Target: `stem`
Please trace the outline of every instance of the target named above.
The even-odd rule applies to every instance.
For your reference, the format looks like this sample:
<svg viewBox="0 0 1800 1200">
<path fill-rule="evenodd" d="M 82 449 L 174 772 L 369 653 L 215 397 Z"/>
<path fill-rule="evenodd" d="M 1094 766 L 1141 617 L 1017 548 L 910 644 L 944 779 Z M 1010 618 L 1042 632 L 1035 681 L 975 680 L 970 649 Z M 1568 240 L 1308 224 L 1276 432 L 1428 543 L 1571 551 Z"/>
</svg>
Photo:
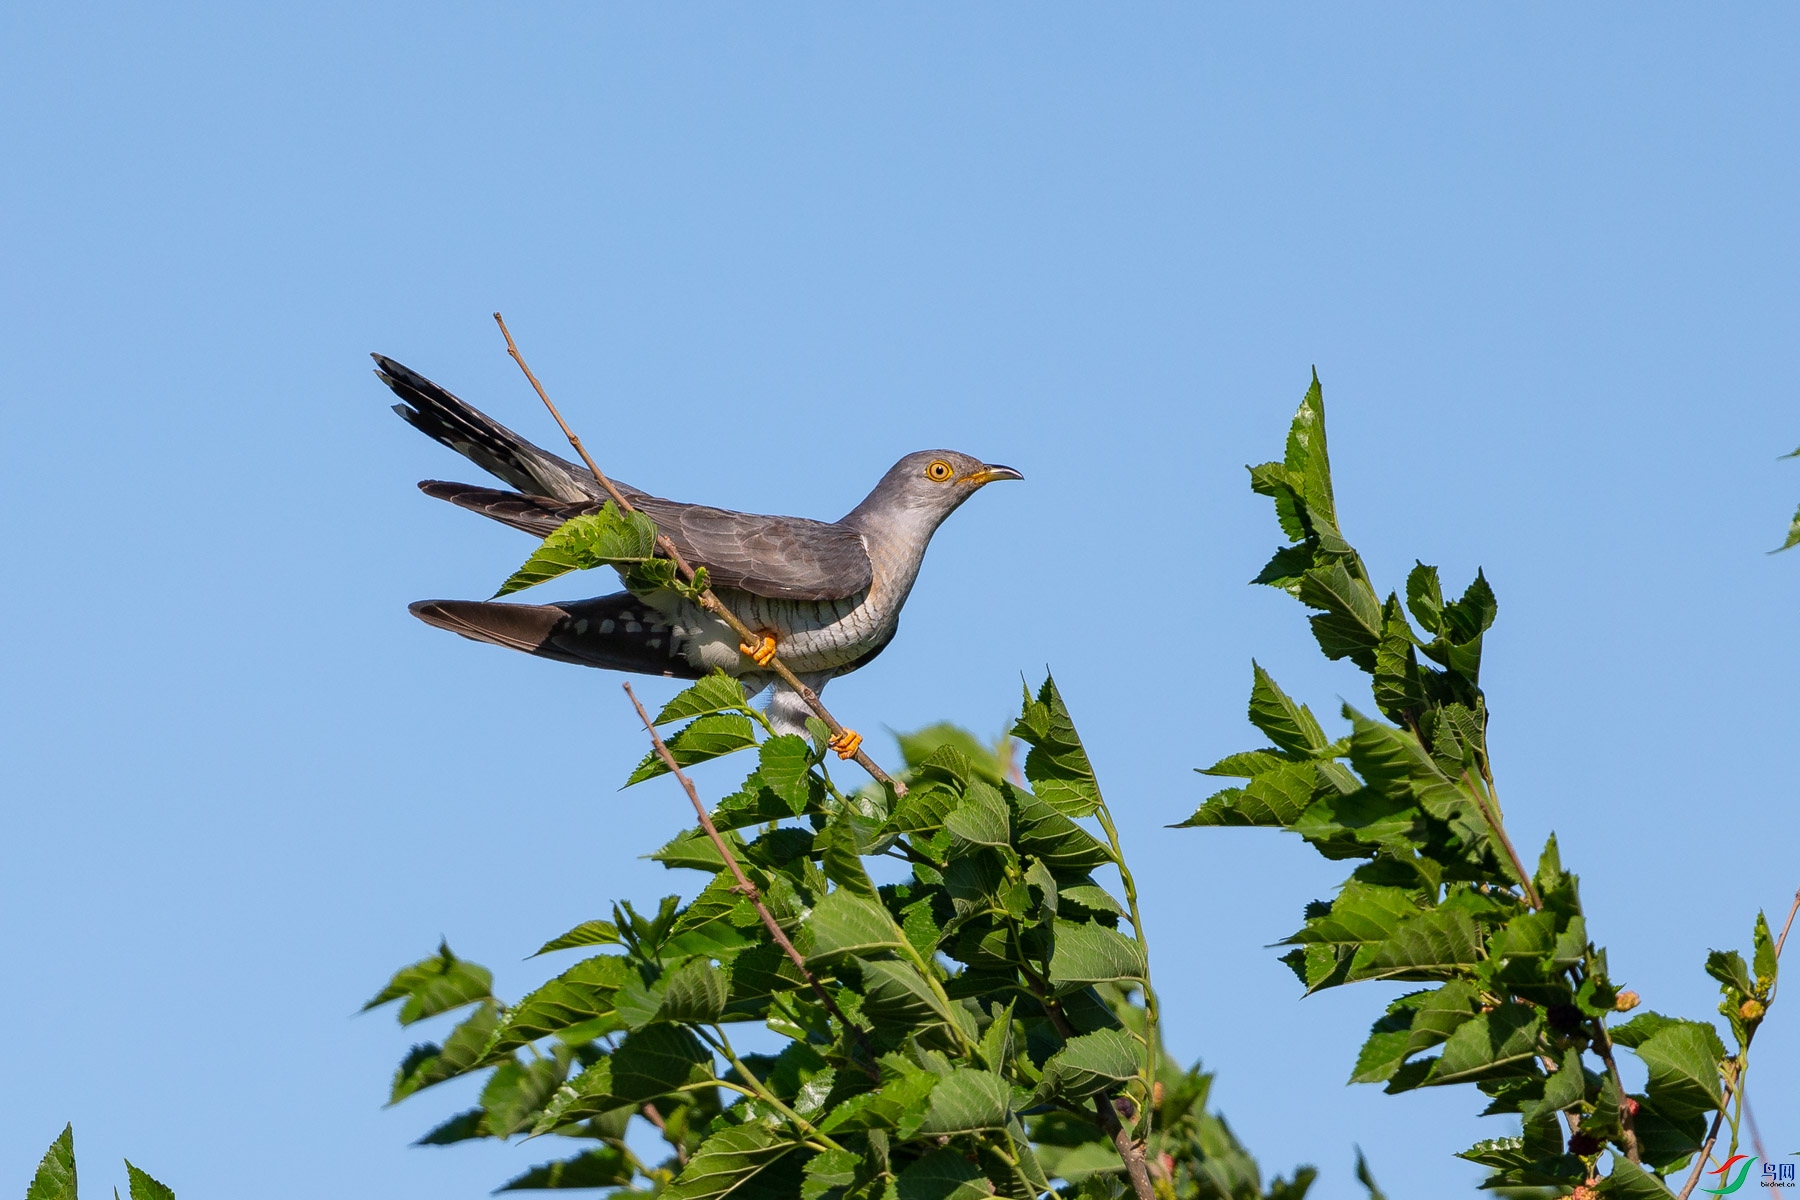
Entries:
<svg viewBox="0 0 1800 1200">
<path fill-rule="evenodd" d="M 751 1086 L 754 1097 L 768 1104 L 784 1115 L 804 1138 L 823 1144 L 823 1148 L 841 1150 L 840 1146 L 786 1104 L 752 1073 L 748 1067 L 738 1058 L 722 1028 L 715 1025 L 710 1036 L 703 1027 L 693 1026 L 694 1030 L 725 1057 L 732 1066 Z"/>
<path fill-rule="evenodd" d="M 681 769 L 655 728 L 653 722 L 628 682 L 622 685 L 649 734 L 656 752 L 685 790 L 696 812 L 700 823 L 736 880 L 736 891 L 750 899 L 769 933 L 801 973 L 829 1013 L 851 1034 L 870 1060 L 877 1057 L 865 1031 L 847 1019 L 833 999 L 807 966 L 804 958 L 793 945 L 762 899 L 759 889 L 749 880 L 727 842 L 722 838 L 700 798 L 692 781 Z M 857 1066 L 873 1079 L 879 1080 L 879 1071 L 865 1062 L 856 1062 Z"/>
<path fill-rule="evenodd" d="M 1146 1020 L 1145 1041 L 1146 1045 L 1145 1068 L 1143 1075 L 1145 1094 L 1139 1140 L 1146 1146 L 1152 1131 L 1156 1090 L 1155 1073 L 1158 1055 L 1159 1004 L 1149 978 L 1149 953 L 1134 879 L 1126 863 L 1119 836 L 1108 807 L 1102 798 L 1096 815 L 1109 841 L 1124 890 L 1135 935 L 1145 960 L 1145 977 L 1143 984 Z"/>
<path fill-rule="evenodd" d="M 1492 834 L 1504 850 L 1527 901 L 1534 910 L 1542 910 L 1543 904 L 1522 861 L 1505 829 L 1500 815 L 1496 791 L 1484 759 L 1482 767 L 1483 782 L 1479 784 L 1464 771 L 1463 781 L 1475 798 L 1479 809 Z"/>
<path fill-rule="evenodd" d="M 1144 1147 L 1134 1140 L 1119 1121 L 1112 1097 L 1101 1094 L 1093 1098 L 1094 1113 L 1098 1126 L 1111 1139 L 1125 1166 L 1137 1200 L 1157 1200 L 1145 1156 Z M 1032 993 L 1065 1041 L 1077 1035 L 1060 1005 L 1049 996 L 1043 981 L 1033 972 L 1021 965 L 1021 971 Z"/>
<path fill-rule="evenodd" d="M 1628 1106 L 1629 1100 L 1615 1058 L 1609 1033 L 1602 1019 L 1594 1018 L 1590 1023 L 1595 1032 L 1594 1042 L 1595 1050 L 1607 1068 L 1608 1074 L 1620 1098 L 1620 1130 L 1627 1157 L 1634 1164 L 1641 1165 L 1640 1149 L 1635 1130 L 1635 1118 Z"/>
<path fill-rule="evenodd" d="M 520 353 L 500 313 L 495 312 L 494 317 L 507 344 L 509 356 L 514 359 L 571 444 L 595 478 L 622 512 L 631 513 L 637 510 L 610 479 L 602 472 L 558 411 Z M 848 731 L 823 705 L 815 691 L 804 684 L 777 656 L 770 659 L 768 666 L 827 726 L 835 737 Z M 709 586 L 700 593 L 698 603 L 706 611 L 722 619 L 745 644 L 757 644 L 762 638 L 740 620 Z M 695 571 L 669 537 L 659 532 L 656 539 L 657 549 L 673 562 L 680 577 L 689 584 L 695 579 Z M 877 781 L 894 789 L 897 795 L 905 795 L 906 787 L 892 778 L 859 748 L 852 757 Z"/>
</svg>

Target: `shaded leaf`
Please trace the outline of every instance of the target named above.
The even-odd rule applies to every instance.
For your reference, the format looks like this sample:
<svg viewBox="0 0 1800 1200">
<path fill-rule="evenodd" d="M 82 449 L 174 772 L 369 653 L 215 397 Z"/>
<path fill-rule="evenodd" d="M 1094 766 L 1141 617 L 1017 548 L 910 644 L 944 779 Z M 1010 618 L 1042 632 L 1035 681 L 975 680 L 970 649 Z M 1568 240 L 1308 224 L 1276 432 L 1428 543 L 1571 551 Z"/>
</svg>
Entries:
<svg viewBox="0 0 1800 1200">
<path fill-rule="evenodd" d="M 841 888 L 828 893 L 815 907 L 809 924 L 814 938 L 812 957 L 822 962 L 835 961 L 851 955 L 869 955 L 884 950 L 899 950 L 903 936 L 886 910 L 878 902 Z"/>
<path fill-rule="evenodd" d="M 365 1012 L 399 998 L 407 997 L 398 1014 L 399 1024 L 408 1025 L 487 997 L 491 994 L 492 975 L 486 968 L 456 957 L 445 942 L 441 942 L 438 953 L 398 971 L 380 992 L 362 1007 Z"/>
<path fill-rule="evenodd" d="M 699 717 L 667 739 L 665 743 L 676 763 L 683 767 L 729 754 L 756 745 L 751 718 L 735 713 L 718 713 Z M 630 775 L 625 787 L 668 773 L 668 769 L 654 748 Z"/>
<path fill-rule="evenodd" d="M 739 1189 L 798 1148 L 762 1125 L 746 1124 L 727 1128 L 711 1135 L 693 1155 L 677 1177 L 661 1194 L 669 1200 L 715 1200 Z"/>
<path fill-rule="evenodd" d="M 1292 700 L 1257 663 L 1253 662 L 1253 685 L 1249 708 L 1249 720 L 1283 751 L 1308 757 L 1316 757 L 1328 752 L 1330 744 L 1308 707 Z"/>
<path fill-rule="evenodd" d="M 128 1191 L 130 1200 L 175 1200 L 175 1195 L 171 1189 L 126 1160 L 126 1166 L 128 1178 Z"/>
<path fill-rule="evenodd" d="M 623 513 L 609 500 L 600 511 L 571 518 L 548 535 L 522 566 L 505 581 L 494 595 L 505 596 L 573 571 L 618 564 L 627 566 L 653 557 L 656 534 L 654 523 L 641 512 Z"/>
<path fill-rule="evenodd" d="M 611 1057 L 611 1091 L 623 1102 L 635 1103 L 654 1099 L 687 1082 L 697 1066 L 711 1071 L 712 1055 L 692 1032 L 673 1025 L 656 1024 L 628 1034 L 619 1048 Z"/>
<path fill-rule="evenodd" d="M 1071 1038 L 1044 1065 L 1040 1095 L 1058 1094 L 1066 1098 L 1079 1100 L 1104 1091 L 1111 1091 L 1136 1075 L 1145 1053 L 1135 1038 L 1123 1030 L 1101 1030 Z"/>
<path fill-rule="evenodd" d="M 941 1078 L 932 1091 L 929 1107 L 917 1132 L 922 1136 L 935 1136 L 1004 1128 L 1010 1115 L 1010 1088 L 1001 1076 L 986 1071 L 954 1066 L 948 1076 Z"/>
<path fill-rule="evenodd" d="M 510 1180 L 498 1191 L 597 1188 L 630 1185 L 634 1175 L 623 1150 L 610 1145 L 584 1152 L 572 1158 L 541 1164 Z"/>
<path fill-rule="evenodd" d="M 1144 980 L 1147 976 L 1147 967 L 1141 944 L 1116 931 L 1094 923 L 1077 923 L 1059 919 L 1055 923 L 1055 939 L 1047 977 L 1059 993 L 1074 991 L 1093 984 Z"/>
<path fill-rule="evenodd" d="M 1039 800 L 1067 817 L 1082 817 L 1094 812 L 1102 800 L 1090 761 L 1052 678 L 1047 675 L 1035 701 L 1028 703 L 1012 734 L 1032 746 L 1022 770 Z"/>
<path fill-rule="evenodd" d="M 442 1045 L 428 1044 L 414 1047 L 397 1071 L 390 1092 L 389 1104 L 393 1104 L 421 1090 L 476 1069 L 492 1059 L 486 1053 L 500 1019 L 498 1005 L 488 999 L 446 1037 Z"/>
<path fill-rule="evenodd" d="M 994 1186 L 976 1165 L 967 1161 L 957 1152 L 947 1149 L 939 1149 L 914 1162 L 901 1172 L 897 1179 L 898 1200 L 973 1200 L 994 1194 Z"/>
<path fill-rule="evenodd" d="M 599 944 L 616 944 L 620 941 L 618 930 L 613 923 L 601 920 L 590 920 L 582 923 L 540 947 L 533 957 L 562 949 Z"/>
<path fill-rule="evenodd" d="M 1722 1102 L 1718 1067 L 1724 1051 L 1711 1027 L 1688 1021 L 1675 1021 L 1669 1023 L 1634 1048 L 1649 1070 L 1647 1094 L 1659 1110 L 1672 1117 L 1716 1111 Z"/>
<path fill-rule="evenodd" d="M 55 1138 L 41 1160 L 26 1193 L 26 1200 L 77 1200 L 77 1173 L 73 1147 L 72 1124 L 66 1124 L 64 1131 Z"/>
<path fill-rule="evenodd" d="M 497 1031 L 488 1056 L 507 1052 L 542 1037 L 579 1026 L 584 1028 L 603 1018 L 614 1018 L 608 1028 L 623 1027 L 615 1018 L 614 996 L 626 979 L 627 961 L 620 956 L 600 955 L 579 962 L 522 999 L 509 1013 Z M 589 1036 L 596 1036 L 607 1029 L 599 1029 Z"/>
<path fill-rule="evenodd" d="M 740 682 L 716 669 L 680 693 L 665 705 L 657 716 L 654 723 L 660 725 L 683 719 L 724 712 L 741 711 L 749 708 L 749 701 Z"/>
</svg>

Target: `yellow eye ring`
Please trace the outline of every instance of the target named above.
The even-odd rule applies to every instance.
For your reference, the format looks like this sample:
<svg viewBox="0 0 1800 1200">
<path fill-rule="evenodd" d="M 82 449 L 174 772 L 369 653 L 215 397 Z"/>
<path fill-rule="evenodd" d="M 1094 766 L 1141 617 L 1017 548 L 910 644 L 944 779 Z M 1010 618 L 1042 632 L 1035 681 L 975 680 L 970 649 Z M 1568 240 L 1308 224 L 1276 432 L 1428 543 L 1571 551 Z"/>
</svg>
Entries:
<svg viewBox="0 0 1800 1200">
<path fill-rule="evenodd" d="M 947 482 L 954 476 L 954 468 L 948 463 L 942 460 L 934 460 L 926 467 L 925 474 L 927 478 L 935 482 Z"/>
</svg>

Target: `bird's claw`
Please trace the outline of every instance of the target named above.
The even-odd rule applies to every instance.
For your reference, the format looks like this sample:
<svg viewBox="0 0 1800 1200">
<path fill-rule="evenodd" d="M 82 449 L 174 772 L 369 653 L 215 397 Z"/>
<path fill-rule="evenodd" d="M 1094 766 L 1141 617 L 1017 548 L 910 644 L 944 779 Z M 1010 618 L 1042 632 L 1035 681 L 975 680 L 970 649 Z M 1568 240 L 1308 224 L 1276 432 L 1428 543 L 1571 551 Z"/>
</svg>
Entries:
<svg viewBox="0 0 1800 1200">
<path fill-rule="evenodd" d="M 841 759 L 852 759 L 858 752 L 863 739 L 861 735 L 854 730 L 844 729 L 830 738 L 827 743 L 829 748 L 835 751 Z"/>
<path fill-rule="evenodd" d="M 776 654 L 777 644 L 775 637 L 764 634 L 761 639 L 760 643 L 754 647 L 748 644 L 740 643 L 740 651 L 751 658 L 760 667 L 766 667 Z"/>
</svg>

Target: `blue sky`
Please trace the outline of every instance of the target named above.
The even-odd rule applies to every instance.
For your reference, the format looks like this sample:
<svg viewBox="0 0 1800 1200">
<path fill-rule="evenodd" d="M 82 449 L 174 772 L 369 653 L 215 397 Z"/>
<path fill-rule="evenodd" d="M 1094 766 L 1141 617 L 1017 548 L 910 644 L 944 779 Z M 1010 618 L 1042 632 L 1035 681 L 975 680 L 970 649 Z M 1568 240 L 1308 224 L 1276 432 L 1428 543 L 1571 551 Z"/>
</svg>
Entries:
<svg viewBox="0 0 1800 1200">
<path fill-rule="evenodd" d="M 1305 1000 L 1271 949 L 1338 876 L 1299 842 L 1262 831 L 1170 831 L 1208 792 L 1191 769 L 1257 740 L 1243 717 L 1253 655 L 1322 713 L 1366 695 L 1355 673 L 1321 661 L 1291 600 L 1246 585 L 1278 538 L 1242 467 L 1272 457 L 1315 364 L 1326 388 L 1342 519 L 1385 588 L 1421 557 L 1459 584 L 1484 566 L 1502 606 L 1485 661 L 1498 785 L 1521 843 L 1558 833 L 1616 975 L 1662 1012 L 1710 1014 L 1705 950 L 1745 944 L 1758 906 L 1779 917 L 1800 878 L 1791 832 L 1800 554 L 1770 559 L 1800 492 L 1789 356 L 1796 326 L 1796 13 L 1777 6 L 1402 6 L 528 7 L 524 5 L 10 6 L 0 13 L 1 392 L 7 429 L 0 700 L 2 1024 L 13 1031 L 0 1117 L 0 1182 L 16 1188 L 67 1119 L 92 1183 L 112 1183 L 126 1154 L 193 1200 L 237 1196 L 478 1197 L 550 1148 L 408 1149 L 407 1142 L 468 1099 L 453 1086 L 383 1112 L 387 1078 L 411 1039 L 387 1015 L 351 1016 L 391 970 L 447 938 L 517 996 L 549 969 L 522 956 L 611 901 L 693 886 L 638 858 L 684 823 L 673 786 L 615 791 L 644 748 L 613 678 L 457 641 L 406 616 L 413 598 L 486 595 L 530 546 L 516 534 L 420 496 L 413 481 L 472 472 L 389 414 L 365 354 L 390 353 L 550 445 L 554 433 L 504 353 L 488 314 L 503 309 L 533 364 L 602 462 L 629 482 L 675 497 L 835 519 L 903 452 L 942 444 L 1022 468 L 1028 481 L 983 493 L 940 533 L 893 648 L 828 694 L 838 715 L 868 732 L 947 719 L 995 732 L 1049 663 L 1091 748 L 1138 871 L 1175 1050 L 1220 1072 L 1213 1096 L 1268 1169 L 1317 1162 L 1323 1200 L 1354 1196 L 1353 1143 L 1395 1198 L 1468 1192 L 1481 1173 L 1450 1153 L 1508 1129 L 1464 1095 L 1344 1087 L 1359 1039 L 1389 993 L 1363 986 Z M 1778 1008 L 1757 1041 L 1751 1099 L 1772 1154 L 1800 1144 L 1800 1016 Z"/>
</svg>

